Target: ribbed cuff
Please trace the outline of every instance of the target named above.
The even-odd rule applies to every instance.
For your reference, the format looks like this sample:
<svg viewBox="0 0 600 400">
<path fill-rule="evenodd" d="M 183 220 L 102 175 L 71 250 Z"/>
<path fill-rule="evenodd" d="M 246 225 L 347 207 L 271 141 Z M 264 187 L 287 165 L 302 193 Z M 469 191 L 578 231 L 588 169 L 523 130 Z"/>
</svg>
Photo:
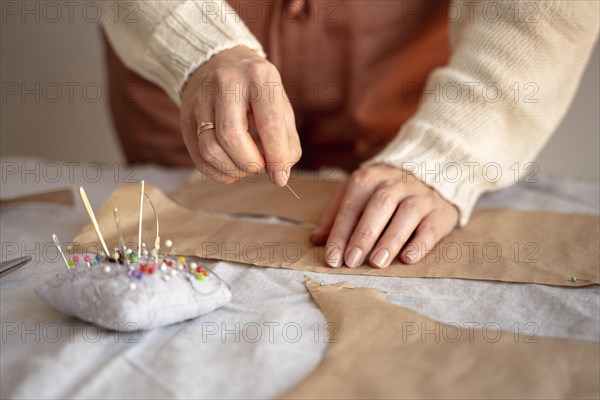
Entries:
<svg viewBox="0 0 600 400">
<path fill-rule="evenodd" d="M 219 52 L 238 46 L 244 46 L 256 51 L 262 58 L 266 57 L 261 45 L 247 28 L 241 19 L 231 7 L 224 1 L 199 2 L 193 1 L 187 1 L 180 6 L 157 27 L 152 36 L 149 48 L 148 62 L 152 63 L 153 75 L 159 78 L 163 87 L 172 99 L 179 105 L 181 101 L 181 91 L 189 76 L 201 65 Z"/>
<path fill-rule="evenodd" d="M 362 164 L 362 166 L 368 166 L 376 164 L 384 164 L 406 170 L 435 190 L 444 198 L 456 206 L 460 213 L 459 225 L 463 226 L 467 224 L 474 206 L 479 196 L 488 189 L 483 174 L 487 164 L 475 161 L 461 150 L 462 146 L 449 140 L 449 135 L 444 135 L 431 126 L 419 121 L 409 121 L 403 127 L 398 135 L 380 154 Z"/>
</svg>

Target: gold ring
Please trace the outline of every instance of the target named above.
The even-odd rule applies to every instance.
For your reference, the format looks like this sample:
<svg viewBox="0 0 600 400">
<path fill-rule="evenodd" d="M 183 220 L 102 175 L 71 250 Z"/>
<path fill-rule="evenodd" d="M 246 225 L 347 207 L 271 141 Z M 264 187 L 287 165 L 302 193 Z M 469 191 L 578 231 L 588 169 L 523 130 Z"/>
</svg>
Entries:
<svg viewBox="0 0 600 400">
<path fill-rule="evenodd" d="M 212 122 L 202 122 L 198 128 L 197 130 L 197 134 L 198 138 L 203 132 L 210 130 L 215 129 L 215 124 Z"/>
</svg>

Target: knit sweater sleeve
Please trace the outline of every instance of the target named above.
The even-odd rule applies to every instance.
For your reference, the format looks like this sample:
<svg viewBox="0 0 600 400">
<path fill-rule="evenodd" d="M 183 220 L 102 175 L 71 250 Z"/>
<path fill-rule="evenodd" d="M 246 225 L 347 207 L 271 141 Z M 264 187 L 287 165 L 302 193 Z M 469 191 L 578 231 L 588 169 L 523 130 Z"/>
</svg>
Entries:
<svg viewBox="0 0 600 400">
<path fill-rule="evenodd" d="M 380 153 L 363 165 L 383 163 L 405 169 L 439 192 L 443 197 L 457 206 L 461 213 L 460 225 L 466 224 L 476 201 L 482 193 L 508 186 L 521 177 L 563 118 L 573 98 L 598 35 L 599 9 L 597 1 L 540 0 L 525 2 L 500 1 L 492 2 L 453 1 L 450 8 L 450 40 L 452 55 L 447 66 L 434 70 L 429 76 L 418 111 L 401 128 L 396 138 Z"/>
<path fill-rule="evenodd" d="M 176 103 L 180 104 L 181 91 L 190 74 L 213 55 L 224 50 L 242 45 L 257 51 L 260 56 L 265 57 L 261 44 L 251 33 L 237 14 L 224 0 L 180 0 L 158 1 L 137 0 L 120 3 L 99 1 L 102 8 L 102 25 L 112 46 L 127 67 L 163 88 Z"/>
</svg>

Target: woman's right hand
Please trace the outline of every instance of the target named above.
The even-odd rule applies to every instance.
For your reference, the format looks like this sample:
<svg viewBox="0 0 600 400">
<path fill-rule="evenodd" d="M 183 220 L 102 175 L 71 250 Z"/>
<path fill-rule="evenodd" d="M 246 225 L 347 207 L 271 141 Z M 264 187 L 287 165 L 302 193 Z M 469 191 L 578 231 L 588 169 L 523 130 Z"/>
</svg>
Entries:
<svg viewBox="0 0 600 400">
<path fill-rule="evenodd" d="M 190 76 L 182 92 L 181 121 L 184 142 L 198 170 L 217 181 L 229 184 L 245 176 L 257 173 L 268 172 L 272 181 L 281 187 L 287 183 L 291 167 L 301 158 L 301 148 L 292 107 L 283 87 L 280 75 L 275 66 L 247 47 L 239 46 L 219 53 L 203 64 Z M 197 130 L 202 122 L 214 122 L 215 128 L 197 135 Z"/>
</svg>

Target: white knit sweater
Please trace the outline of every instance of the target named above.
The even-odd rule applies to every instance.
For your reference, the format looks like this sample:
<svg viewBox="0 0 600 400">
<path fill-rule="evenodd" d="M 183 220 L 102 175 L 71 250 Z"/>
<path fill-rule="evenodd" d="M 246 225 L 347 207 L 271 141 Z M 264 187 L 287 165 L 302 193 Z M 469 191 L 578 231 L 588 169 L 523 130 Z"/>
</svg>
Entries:
<svg viewBox="0 0 600 400">
<path fill-rule="evenodd" d="M 461 10 L 461 16 L 451 12 L 450 28 L 452 56 L 447 66 L 433 71 L 429 77 L 420 107 L 415 115 L 403 125 L 395 139 L 378 155 L 364 164 L 384 163 L 409 170 L 459 208 L 461 226 L 465 224 L 478 197 L 484 192 L 502 188 L 526 176 L 536 168 L 531 162 L 559 124 L 572 100 L 599 31 L 600 3 L 596 0 L 542 0 L 522 2 L 494 1 L 492 7 L 485 1 L 453 1 L 451 10 Z M 160 86 L 179 104 L 182 87 L 191 73 L 214 54 L 239 45 L 246 46 L 265 56 L 260 44 L 224 0 L 191 1 L 177 0 L 159 2 L 140 0 L 136 2 L 135 23 L 127 23 L 108 10 L 104 14 L 103 24 L 112 45 L 127 66 Z"/>
</svg>

